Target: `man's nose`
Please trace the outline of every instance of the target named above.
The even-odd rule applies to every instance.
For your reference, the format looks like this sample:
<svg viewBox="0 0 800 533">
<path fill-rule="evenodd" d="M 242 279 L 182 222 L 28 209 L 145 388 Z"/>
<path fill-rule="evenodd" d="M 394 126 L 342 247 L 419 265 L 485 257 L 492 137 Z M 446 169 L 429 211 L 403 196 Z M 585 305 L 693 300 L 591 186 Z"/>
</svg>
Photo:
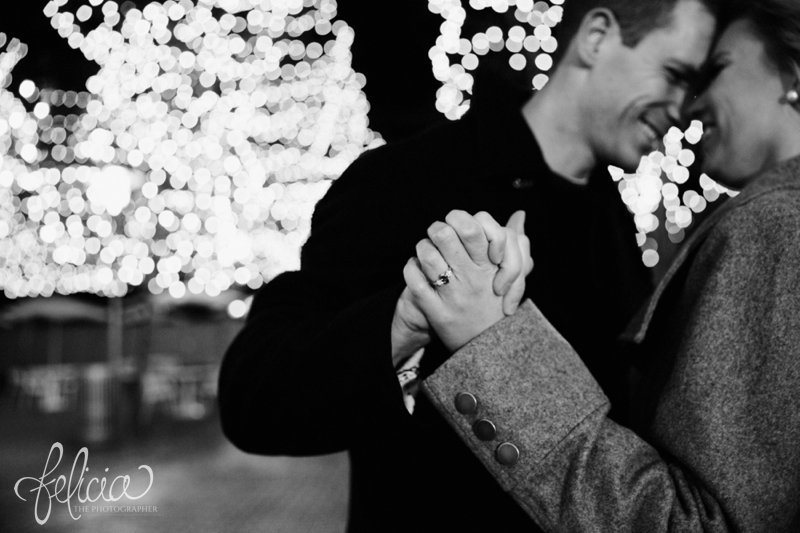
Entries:
<svg viewBox="0 0 800 533">
<path fill-rule="evenodd" d="M 666 109 L 667 114 L 672 125 L 676 126 L 682 124 L 683 120 L 682 120 L 685 116 L 684 111 L 690 93 L 688 89 L 683 87 L 675 87 L 673 90 Z"/>
<path fill-rule="evenodd" d="M 681 111 L 681 113 L 684 122 L 688 123 L 692 120 L 703 120 L 703 118 L 707 113 L 707 105 L 705 93 L 698 95 L 692 95 L 688 97 Z"/>
<path fill-rule="evenodd" d="M 684 90 L 682 98 L 677 108 L 677 114 L 679 122 L 682 126 L 688 126 L 692 120 L 697 120 L 706 114 L 706 102 L 705 93 L 698 93 L 692 90 Z"/>
</svg>

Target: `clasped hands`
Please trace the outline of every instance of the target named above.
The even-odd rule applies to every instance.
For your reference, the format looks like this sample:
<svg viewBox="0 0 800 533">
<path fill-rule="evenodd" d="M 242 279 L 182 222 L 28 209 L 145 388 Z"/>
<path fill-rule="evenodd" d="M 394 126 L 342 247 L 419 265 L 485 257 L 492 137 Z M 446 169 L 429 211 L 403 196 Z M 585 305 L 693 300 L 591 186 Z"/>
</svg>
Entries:
<svg viewBox="0 0 800 533">
<path fill-rule="evenodd" d="M 392 324 L 392 355 L 395 365 L 427 344 L 432 330 L 450 351 L 455 351 L 506 316 L 516 311 L 525 290 L 525 278 L 533 268 L 529 240 L 524 232 L 524 211 L 515 211 L 504 228 L 486 212 L 479 212 L 473 216 L 463 211 L 450 211 L 444 222 L 437 221 L 428 228 L 428 238 L 419 241 L 416 247 L 416 256 L 410 259 L 404 269 L 405 288 L 397 303 Z"/>
</svg>

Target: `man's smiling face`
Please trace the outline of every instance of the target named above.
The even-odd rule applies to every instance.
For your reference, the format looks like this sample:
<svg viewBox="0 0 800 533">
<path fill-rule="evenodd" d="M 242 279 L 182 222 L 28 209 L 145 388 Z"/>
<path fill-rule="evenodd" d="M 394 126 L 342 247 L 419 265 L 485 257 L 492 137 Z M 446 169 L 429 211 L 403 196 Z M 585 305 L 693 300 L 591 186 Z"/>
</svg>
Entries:
<svg viewBox="0 0 800 533">
<path fill-rule="evenodd" d="M 605 41 L 589 76 L 585 118 L 585 131 L 588 141 L 600 158 L 628 169 L 634 169 L 642 156 L 659 147 L 663 136 L 670 127 L 678 122 L 680 109 L 694 75 L 700 70 L 712 44 L 715 28 L 715 17 L 697 0 L 681 0 L 675 5 L 668 24 L 647 34 L 633 47 L 626 46 L 618 33 L 609 36 Z"/>
</svg>

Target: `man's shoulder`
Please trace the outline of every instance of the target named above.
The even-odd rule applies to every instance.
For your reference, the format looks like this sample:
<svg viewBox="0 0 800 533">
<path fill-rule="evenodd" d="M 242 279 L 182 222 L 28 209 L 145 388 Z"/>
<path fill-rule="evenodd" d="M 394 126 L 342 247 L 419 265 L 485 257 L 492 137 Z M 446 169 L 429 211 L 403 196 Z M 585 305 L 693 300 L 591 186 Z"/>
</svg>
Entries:
<svg viewBox="0 0 800 533">
<path fill-rule="evenodd" d="M 467 123 L 446 121 L 438 123 L 411 137 L 391 142 L 364 152 L 347 167 L 340 177 L 335 180 L 330 190 L 322 200 L 321 205 L 355 201 L 361 204 L 368 199 L 376 204 L 400 204 L 410 196 L 417 198 L 421 190 L 433 191 L 451 189 L 445 185 L 456 178 L 460 181 L 479 178 L 480 173 L 475 164 L 475 150 L 468 146 L 471 128 Z"/>
<path fill-rule="evenodd" d="M 395 175 L 413 170 L 415 175 L 432 174 L 440 175 L 439 169 L 467 166 L 477 157 L 474 149 L 482 133 L 473 120 L 463 119 L 458 121 L 440 121 L 413 136 L 397 141 L 393 141 L 364 153 L 353 163 L 346 173 L 365 172 L 379 172 L 384 175 Z"/>
</svg>

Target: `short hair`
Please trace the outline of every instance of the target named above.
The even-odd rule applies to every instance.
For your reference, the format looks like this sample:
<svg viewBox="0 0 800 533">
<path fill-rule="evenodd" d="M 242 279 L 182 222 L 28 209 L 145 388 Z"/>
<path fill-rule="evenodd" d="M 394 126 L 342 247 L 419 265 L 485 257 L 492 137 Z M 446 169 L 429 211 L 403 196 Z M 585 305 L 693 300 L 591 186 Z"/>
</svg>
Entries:
<svg viewBox="0 0 800 533">
<path fill-rule="evenodd" d="M 606 8 L 613 13 L 619 25 L 623 44 L 629 47 L 634 47 L 647 35 L 654 30 L 668 26 L 671 22 L 674 9 L 679 2 L 688 0 L 565 0 L 562 21 L 553 29 L 553 33 L 560 44 L 556 52 L 556 58 L 560 58 L 565 51 L 576 34 L 586 14 L 593 9 Z M 715 17 L 719 17 L 720 5 L 719 0 L 695 0 L 707 8 Z"/>
<path fill-rule="evenodd" d="M 800 65 L 800 3 L 796 0 L 756 0 L 748 2 L 741 1 L 736 3 L 736 8 L 728 16 L 729 21 L 745 19 L 753 23 L 764 42 L 768 57 L 781 69 L 788 73 L 792 73 L 793 65 Z"/>
</svg>

